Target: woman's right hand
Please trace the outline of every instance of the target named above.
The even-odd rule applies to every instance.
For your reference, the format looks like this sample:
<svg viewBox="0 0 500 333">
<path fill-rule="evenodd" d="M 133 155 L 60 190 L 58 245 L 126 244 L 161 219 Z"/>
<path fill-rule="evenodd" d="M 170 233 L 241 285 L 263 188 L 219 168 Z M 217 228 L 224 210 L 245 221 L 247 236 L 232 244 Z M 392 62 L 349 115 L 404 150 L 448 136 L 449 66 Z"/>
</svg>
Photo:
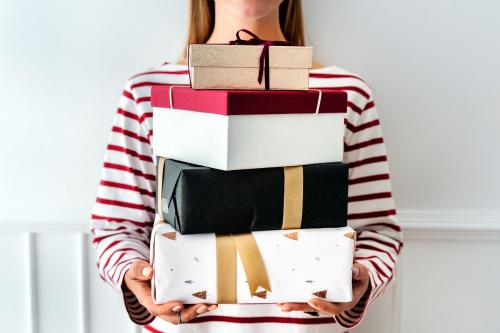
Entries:
<svg viewBox="0 0 500 333">
<path fill-rule="evenodd" d="M 134 261 L 124 276 L 125 283 L 128 288 L 137 298 L 140 304 L 144 306 L 152 315 L 166 320 L 173 324 L 177 324 L 179 312 L 181 313 L 181 323 L 185 323 L 188 322 L 201 314 L 217 309 L 217 305 L 215 304 L 210 305 L 201 303 L 185 307 L 180 301 L 172 301 L 162 304 L 154 304 L 153 301 L 151 292 L 150 281 L 153 275 L 153 268 L 145 260 Z"/>
</svg>

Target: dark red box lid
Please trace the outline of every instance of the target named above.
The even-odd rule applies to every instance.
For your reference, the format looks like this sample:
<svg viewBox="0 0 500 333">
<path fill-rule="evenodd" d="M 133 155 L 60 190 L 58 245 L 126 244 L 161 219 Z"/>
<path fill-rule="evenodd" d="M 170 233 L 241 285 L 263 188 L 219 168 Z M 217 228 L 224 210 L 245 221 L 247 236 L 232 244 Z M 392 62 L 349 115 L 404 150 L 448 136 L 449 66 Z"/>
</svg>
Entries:
<svg viewBox="0 0 500 333">
<path fill-rule="evenodd" d="M 225 115 L 275 114 L 288 114 L 315 113 L 319 94 L 317 90 L 300 91 L 230 90 L 196 90 L 189 87 L 175 86 L 172 90 L 173 108 L 178 109 Z M 345 113 L 347 108 L 347 93 L 343 91 L 322 89 L 322 95 L 319 113 Z M 151 97 L 151 103 L 152 107 L 170 108 L 170 85 L 158 85 L 152 86 Z"/>
</svg>

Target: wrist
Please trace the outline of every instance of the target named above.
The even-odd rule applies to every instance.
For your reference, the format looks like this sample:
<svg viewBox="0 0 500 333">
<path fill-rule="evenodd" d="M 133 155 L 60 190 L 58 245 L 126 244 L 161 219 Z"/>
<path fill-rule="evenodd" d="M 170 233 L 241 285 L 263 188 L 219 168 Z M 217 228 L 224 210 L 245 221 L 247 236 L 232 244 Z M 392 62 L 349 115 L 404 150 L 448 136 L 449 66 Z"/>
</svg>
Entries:
<svg viewBox="0 0 500 333">
<path fill-rule="evenodd" d="M 365 299 L 366 298 L 371 294 L 372 288 L 370 279 L 368 279 L 368 281 L 366 285 L 365 290 L 362 297 L 361 298 L 361 299 Z"/>
</svg>

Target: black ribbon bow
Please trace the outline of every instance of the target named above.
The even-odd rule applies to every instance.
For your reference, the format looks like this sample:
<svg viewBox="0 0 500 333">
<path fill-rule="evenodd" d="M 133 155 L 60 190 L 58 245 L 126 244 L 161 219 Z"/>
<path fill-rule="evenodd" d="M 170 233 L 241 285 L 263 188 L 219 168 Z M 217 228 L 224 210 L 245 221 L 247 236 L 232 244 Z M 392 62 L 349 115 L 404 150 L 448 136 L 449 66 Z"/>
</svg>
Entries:
<svg viewBox="0 0 500 333">
<path fill-rule="evenodd" d="M 229 42 L 230 45 L 264 45 L 260 57 L 259 62 L 259 66 L 258 81 L 260 85 L 264 76 L 265 84 L 265 90 L 269 90 L 269 46 L 290 46 L 294 44 L 286 41 L 276 41 L 264 40 L 260 39 L 257 35 L 246 29 L 241 29 L 236 32 L 236 39 Z M 253 38 L 246 40 L 240 38 L 240 32 L 244 32 Z"/>
</svg>

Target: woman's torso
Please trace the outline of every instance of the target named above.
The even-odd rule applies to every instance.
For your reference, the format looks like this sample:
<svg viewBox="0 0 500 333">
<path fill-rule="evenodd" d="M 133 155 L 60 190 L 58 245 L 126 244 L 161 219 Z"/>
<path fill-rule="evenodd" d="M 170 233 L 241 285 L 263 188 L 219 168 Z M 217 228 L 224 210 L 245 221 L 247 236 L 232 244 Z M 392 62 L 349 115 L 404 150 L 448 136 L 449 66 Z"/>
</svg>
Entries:
<svg viewBox="0 0 500 333">
<path fill-rule="evenodd" d="M 192 322 L 176 326 L 158 318 L 144 328 L 144 332 L 187 332 L 191 333 L 206 332 L 229 332 L 233 333 L 268 332 L 278 333 L 283 332 L 304 332 L 327 333 L 344 332 L 346 331 L 337 325 L 332 317 L 322 315 L 316 316 L 300 312 L 284 313 L 275 305 L 220 305 L 218 309 L 207 314 L 201 315 Z M 137 107 L 139 120 L 147 133 L 150 141 L 153 134 L 153 120 L 150 99 L 151 86 L 161 84 L 184 85 L 190 84 L 186 65 L 166 64 L 135 75 L 129 81 L 123 94 L 135 101 Z M 346 124 L 357 122 L 355 118 L 369 102 L 370 96 L 369 88 L 364 81 L 357 76 L 335 66 L 312 69 L 310 76 L 310 88 L 324 88 L 347 91 L 349 107 L 346 116 Z"/>
</svg>

